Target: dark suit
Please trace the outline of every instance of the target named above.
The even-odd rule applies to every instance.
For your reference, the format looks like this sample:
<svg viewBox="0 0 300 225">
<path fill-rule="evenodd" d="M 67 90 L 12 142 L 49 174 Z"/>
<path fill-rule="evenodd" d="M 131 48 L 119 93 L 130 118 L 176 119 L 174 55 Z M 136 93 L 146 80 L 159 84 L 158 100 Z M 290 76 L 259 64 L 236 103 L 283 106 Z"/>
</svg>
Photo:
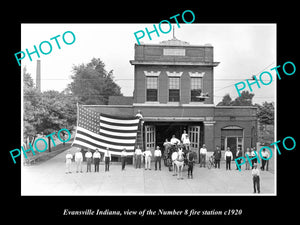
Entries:
<svg viewBox="0 0 300 225">
<path fill-rule="evenodd" d="M 215 159 L 215 168 L 218 168 L 216 167 L 220 168 L 220 164 L 221 154 L 221 150 L 219 149 L 220 150 L 215 150 L 213 155 Z"/>
<path fill-rule="evenodd" d="M 195 159 L 196 157 L 194 152 L 190 152 L 187 154 L 187 158 L 188 172 L 188 179 L 191 175 L 191 178 L 193 178 L 193 168 L 195 161 Z"/>
<path fill-rule="evenodd" d="M 238 150 L 236 154 L 236 158 L 242 157 L 242 151 Z M 241 163 L 241 159 L 239 159 L 237 161 L 239 165 Z M 236 168 L 238 171 L 238 167 L 236 163 Z"/>
</svg>

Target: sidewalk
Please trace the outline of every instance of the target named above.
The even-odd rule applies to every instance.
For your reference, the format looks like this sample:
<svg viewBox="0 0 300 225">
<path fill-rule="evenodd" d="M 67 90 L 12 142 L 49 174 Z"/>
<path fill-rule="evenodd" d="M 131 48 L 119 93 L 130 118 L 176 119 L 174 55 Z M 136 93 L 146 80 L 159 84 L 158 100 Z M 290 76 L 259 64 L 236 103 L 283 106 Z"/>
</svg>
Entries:
<svg viewBox="0 0 300 225">
<path fill-rule="evenodd" d="M 109 172 L 104 172 L 104 163 L 100 162 L 100 173 L 91 172 L 86 174 L 86 163 L 83 163 L 83 173 L 76 173 L 75 162 L 72 166 L 72 174 L 65 174 L 65 151 L 51 159 L 38 165 L 22 167 L 21 182 L 21 195 L 236 195 L 252 195 L 253 190 L 251 170 L 245 171 L 246 170 L 238 171 L 232 162 L 231 171 L 225 171 L 225 164 L 221 164 L 221 169 L 215 169 L 199 168 L 199 163 L 194 166 L 194 179 L 187 179 L 187 167 L 183 173 L 184 180 L 177 180 L 176 176 L 172 176 L 173 172 L 169 172 L 167 167 L 162 164 L 162 170 L 154 171 L 154 163 L 152 163 L 152 170 L 136 169 L 131 165 L 126 165 L 125 171 L 121 171 L 121 165 L 117 164 L 111 164 Z M 275 195 L 274 184 L 275 178 L 274 174 L 266 171 L 261 171 L 261 195 Z M 71 152 L 75 153 L 75 148 L 71 148 Z M 94 171 L 94 165 L 92 165 L 92 171 Z"/>
</svg>

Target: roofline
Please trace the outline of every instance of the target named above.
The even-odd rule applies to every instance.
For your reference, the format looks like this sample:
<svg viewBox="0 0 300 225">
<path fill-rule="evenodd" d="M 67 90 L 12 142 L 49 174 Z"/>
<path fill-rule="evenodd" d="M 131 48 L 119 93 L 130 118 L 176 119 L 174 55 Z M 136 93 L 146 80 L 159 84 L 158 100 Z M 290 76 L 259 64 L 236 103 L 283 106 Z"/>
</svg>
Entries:
<svg viewBox="0 0 300 225">
<path fill-rule="evenodd" d="M 249 108 L 256 109 L 259 107 L 251 106 L 216 106 L 216 108 L 242 108 L 240 109 L 245 108 L 251 109 Z"/>
<path fill-rule="evenodd" d="M 130 64 L 133 65 L 174 65 L 191 66 L 211 66 L 215 67 L 219 65 L 221 63 L 219 62 L 187 62 L 175 61 L 177 62 L 171 61 L 149 61 L 133 60 L 129 60 Z"/>
<path fill-rule="evenodd" d="M 134 106 L 132 105 L 81 105 L 84 107 L 104 107 L 113 108 L 117 107 L 124 108 L 129 108 Z"/>
<path fill-rule="evenodd" d="M 145 44 L 143 43 L 139 44 L 135 43 L 135 47 L 138 46 L 155 46 L 170 47 L 206 47 L 213 48 L 213 46 L 209 44 L 199 45 L 192 45 L 188 44 L 184 45 L 177 45 L 161 44 Z"/>
<path fill-rule="evenodd" d="M 163 107 L 187 107 L 204 108 L 208 107 L 215 108 L 225 108 L 229 109 L 231 108 L 238 109 L 236 108 L 245 109 L 256 109 L 259 107 L 251 106 L 217 106 L 214 104 L 203 104 L 199 105 L 187 104 L 180 105 L 162 104 L 152 104 L 138 103 L 134 103 L 131 105 L 81 105 L 84 107 L 106 107 L 111 108 L 118 107 L 122 108 L 141 107 L 158 107 L 156 108 Z"/>
</svg>

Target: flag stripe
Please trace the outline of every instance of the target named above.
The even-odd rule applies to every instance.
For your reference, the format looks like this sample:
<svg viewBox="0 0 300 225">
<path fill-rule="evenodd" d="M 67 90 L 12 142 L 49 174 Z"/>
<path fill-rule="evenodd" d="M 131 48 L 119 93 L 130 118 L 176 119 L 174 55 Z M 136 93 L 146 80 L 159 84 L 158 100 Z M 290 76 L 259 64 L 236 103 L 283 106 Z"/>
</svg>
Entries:
<svg viewBox="0 0 300 225">
<path fill-rule="evenodd" d="M 100 121 L 101 123 L 114 126 L 122 127 L 126 127 L 137 126 L 138 124 L 137 122 L 131 123 L 119 123 L 116 121 L 117 122 L 112 122 L 104 120 L 102 116 L 100 119 Z"/>
<path fill-rule="evenodd" d="M 95 145 L 86 143 L 84 142 L 78 141 L 80 140 L 75 140 L 73 144 L 73 146 L 88 148 L 93 149 L 98 148 L 100 152 L 101 152 L 105 153 L 106 149 L 104 148 L 99 147 L 95 147 Z M 110 151 L 112 155 L 116 155 L 120 156 L 121 155 L 121 151 L 117 150 L 110 150 Z M 134 151 L 135 150 L 127 150 L 127 155 L 133 155 Z"/>
<path fill-rule="evenodd" d="M 112 132 L 111 129 L 105 129 L 105 132 L 103 131 L 102 136 L 104 132 L 104 134 L 106 134 L 114 136 L 119 136 L 120 138 L 123 137 L 135 137 L 136 135 L 136 133 L 132 132 L 133 133 L 128 133 L 124 131 L 123 130 L 121 134 L 118 130 L 118 132 Z M 81 131 L 85 133 L 89 134 L 97 138 L 100 138 L 99 134 L 93 132 L 81 127 L 77 127 L 77 131 Z M 101 130 L 103 130 L 103 129 L 102 127 Z"/>
<path fill-rule="evenodd" d="M 128 120 L 136 120 L 134 119 L 140 120 L 136 117 L 126 117 L 116 116 L 114 115 L 101 113 L 101 117 L 109 118 L 115 120 L 125 120 L 123 121 Z"/>
<path fill-rule="evenodd" d="M 107 124 L 101 121 L 100 122 L 100 130 L 101 128 L 102 127 L 112 129 L 118 131 L 122 130 L 129 131 L 133 132 L 133 131 L 137 130 L 137 126 L 138 128 L 137 124 L 136 126 L 126 126 L 122 127 L 124 126 L 113 125 Z M 101 130 L 100 131 L 101 133 Z"/>
<path fill-rule="evenodd" d="M 137 132 L 134 130 L 122 130 L 122 133 L 120 133 L 120 130 L 112 129 L 105 127 L 104 128 L 102 125 L 101 130 L 103 130 L 103 132 L 107 133 L 111 132 L 113 136 L 114 135 L 130 136 L 132 136 Z"/>
<path fill-rule="evenodd" d="M 95 146 L 94 149 L 97 148 L 104 150 L 107 148 L 111 151 L 121 152 L 125 147 L 127 151 L 132 151 L 134 150 L 134 146 L 132 147 L 127 147 L 119 145 L 119 146 L 96 142 L 88 138 L 84 137 L 85 138 L 77 137 L 76 140 L 82 142 L 86 143 L 92 146 Z"/>
<path fill-rule="evenodd" d="M 135 144 L 135 139 L 128 140 L 112 139 L 105 139 L 101 138 L 101 139 L 93 137 L 92 135 L 87 134 L 83 133 L 80 131 L 78 131 L 77 136 L 77 137 L 89 140 L 101 145 L 103 143 L 108 143 L 106 144 L 114 143 L 118 143 L 118 147 L 120 145 L 125 147 L 130 146 L 133 144 Z"/>
<path fill-rule="evenodd" d="M 77 137 L 80 138 L 88 140 L 91 142 L 94 142 L 96 144 L 101 145 L 105 143 L 112 146 L 120 146 L 120 149 L 122 149 L 122 147 L 127 147 L 131 146 L 135 144 L 135 140 L 133 140 L 133 142 L 128 143 L 128 140 L 124 140 L 114 141 L 110 139 L 108 140 L 104 140 L 102 137 L 101 139 L 93 137 L 93 136 L 85 134 L 77 133 Z"/>
<path fill-rule="evenodd" d="M 101 135 L 94 135 L 93 133 L 85 131 L 82 131 L 82 127 L 81 129 L 78 129 L 77 133 L 80 134 L 85 135 L 96 140 L 101 141 L 102 137 L 103 139 L 108 138 L 117 139 L 114 141 L 119 141 L 123 142 L 124 139 L 125 143 L 127 142 L 125 141 L 131 140 L 135 140 L 136 136 L 124 136 L 126 137 L 121 136 L 111 135 L 105 133 L 101 133 Z"/>
<path fill-rule="evenodd" d="M 131 124 L 138 124 L 139 120 L 138 122 L 138 119 L 135 118 L 135 119 L 126 120 L 114 119 L 102 116 L 100 116 L 100 120 L 103 121 L 108 122 L 106 123 L 111 123 L 116 124 L 116 123 L 124 125 Z"/>
<path fill-rule="evenodd" d="M 110 134 L 105 132 L 106 133 L 102 132 L 101 131 L 101 136 L 103 139 L 108 138 L 116 139 L 115 138 L 117 137 L 118 139 L 127 140 L 135 140 L 136 136 L 137 135 L 133 134 L 130 136 L 116 136 L 115 134 L 113 135 Z"/>
<path fill-rule="evenodd" d="M 135 137 L 133 138 L 127 139 L 121 138 L 109 137 L 102 135 L 101 136 L 101 140 L 106 141 L 108 141 L 114 143 L 118 143 L 122 145 L 125 144 L 135 144 Z"/>
</svg>

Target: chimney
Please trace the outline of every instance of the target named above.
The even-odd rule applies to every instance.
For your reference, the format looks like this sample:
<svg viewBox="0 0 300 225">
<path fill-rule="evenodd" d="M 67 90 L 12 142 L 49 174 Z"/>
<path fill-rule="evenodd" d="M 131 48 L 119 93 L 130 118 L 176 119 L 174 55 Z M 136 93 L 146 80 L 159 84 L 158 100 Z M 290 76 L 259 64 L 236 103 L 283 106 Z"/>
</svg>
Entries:
<svg viewBox="0 0 300 225">
<path fill-rule="evenodd" d="M 39 92 L 41 92 L 41 67 L 40 60 L 37 60 L 36 76 L 36 87 Z"/>
</svg>

